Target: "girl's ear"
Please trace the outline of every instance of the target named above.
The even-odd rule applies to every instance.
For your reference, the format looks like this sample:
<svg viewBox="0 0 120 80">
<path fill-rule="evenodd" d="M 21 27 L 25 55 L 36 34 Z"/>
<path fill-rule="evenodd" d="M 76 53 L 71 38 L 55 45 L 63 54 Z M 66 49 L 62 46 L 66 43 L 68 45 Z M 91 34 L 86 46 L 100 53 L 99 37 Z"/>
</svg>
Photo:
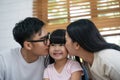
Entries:
<svg viewBox="0 0 120 80">
<path fill-rule="evenodd" d="M 80 45 L 76 42 L 75 41 L 73 45 L 74 49 L 78 50 L 80 47 Z"/>
<path fill-rule="evenodd" d="M 24 44 L 23 44 L 25 49 L 30 50 L 32 49 L 32 45 L 31 42 L 25 41 Z"/>
</svg>

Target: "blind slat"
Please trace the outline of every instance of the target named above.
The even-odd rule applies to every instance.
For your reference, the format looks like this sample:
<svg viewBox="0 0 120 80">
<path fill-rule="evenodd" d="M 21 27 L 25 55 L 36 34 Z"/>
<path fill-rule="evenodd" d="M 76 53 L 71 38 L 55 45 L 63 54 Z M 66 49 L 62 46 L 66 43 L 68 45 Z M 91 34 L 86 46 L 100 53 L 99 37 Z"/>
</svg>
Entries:
<svg viewBox="0 0 120 80">
<path fill-rule="evenodd" d="M 105 0 L 107 1 L 103 0 L 36 0 L 33 4 L 34 8 L 33 9 L 34 17 L 35 15 L 37 16 L 44 19 L 47 23 L 52 25 L 54 26 L 56 24 L 61 24 L 61 21 L 63 25 L 67 23 L 68 24 L 73 21 L 79 19 L 85 18 L 90 19 L 94 21 L 95 21 L 95 25 L 96 23 L 98 28 L 107 27 L 115 27 L 119 26 L 120 28 L 120 1 L 118 0 Z M 44 2 L 46 1 L 47 3 Z"/>
</svg>

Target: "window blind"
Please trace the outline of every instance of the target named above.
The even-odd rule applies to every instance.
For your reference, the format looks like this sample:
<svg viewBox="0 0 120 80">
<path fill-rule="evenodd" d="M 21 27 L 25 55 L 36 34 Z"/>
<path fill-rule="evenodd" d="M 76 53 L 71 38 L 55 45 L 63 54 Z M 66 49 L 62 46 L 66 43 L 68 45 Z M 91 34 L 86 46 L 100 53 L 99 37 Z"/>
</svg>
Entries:
<svg viewBox="0 0 120 80">
<path fill-rule="evenodd" d="M 113 26 L 115 28 L 119 28 L 120 26 L 120 0 L 34 0 L 33 4 L 33 12 L 34 16 L 35 16 L 43 20 L 47 23 L 49 28 L 65 28 L 69 23 L 79 19 L 85 18 L 87 19 L 91 19 L 95 23 L 98 28 L 102 30 L 104 28 L 112 28 L 113 30 Z"/>
</svg>

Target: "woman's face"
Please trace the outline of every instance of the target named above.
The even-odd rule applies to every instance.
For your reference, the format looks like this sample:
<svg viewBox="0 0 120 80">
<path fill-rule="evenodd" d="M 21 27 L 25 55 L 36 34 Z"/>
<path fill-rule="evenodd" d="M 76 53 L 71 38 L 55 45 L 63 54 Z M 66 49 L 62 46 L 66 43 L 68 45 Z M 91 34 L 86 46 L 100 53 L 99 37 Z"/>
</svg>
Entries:
<svg viewBox="0 0 120 80">
<path fill-rule="evenodd" d="M 69 36 L 67 32 L 66 33 L 65 37 L 66 39 L 66 44 L 65 45 L 67 49 L 69 54 L 73 56 L 75 56 L 75 51 L 74 44 L 72 40 Z"/>
</svg>

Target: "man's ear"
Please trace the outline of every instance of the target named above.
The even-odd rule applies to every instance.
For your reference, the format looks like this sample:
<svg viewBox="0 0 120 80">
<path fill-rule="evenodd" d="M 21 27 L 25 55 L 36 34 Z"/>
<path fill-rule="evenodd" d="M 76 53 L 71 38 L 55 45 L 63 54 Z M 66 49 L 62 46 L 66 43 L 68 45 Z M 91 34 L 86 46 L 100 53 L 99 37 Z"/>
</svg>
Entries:
<svg viewBox="0 0 120 80">
<path fill-rule="evenodd" d="M 73 46 L 76 50 L 80 48 L 80 45 L 76 42 L 74 42 Z"/>
<path fill-rule="evenodd" d="M 25 41 L 24 44 L 23 44 L 25 49 L 30 50 L 31 50 L 32 46 L 31 42 Z"/>
</svg>

